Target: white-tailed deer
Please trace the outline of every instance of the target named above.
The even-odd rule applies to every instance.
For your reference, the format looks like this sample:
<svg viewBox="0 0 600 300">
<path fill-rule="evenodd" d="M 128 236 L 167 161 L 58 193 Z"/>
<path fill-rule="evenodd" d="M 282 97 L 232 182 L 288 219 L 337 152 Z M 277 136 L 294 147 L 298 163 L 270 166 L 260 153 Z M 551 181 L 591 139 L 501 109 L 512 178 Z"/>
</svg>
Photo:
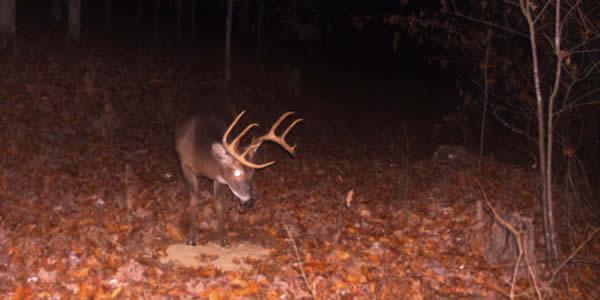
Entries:
<svg viewBox="0 0 600 300">
<path fill-rule="evenodd" d="M 196 222 L 199 193 L 198 188 L 198 180 L 201 176 L 213 180 L 213 195 L 218 225 L 218 233 L 221 245 L 226 245 L 226 239 L 224 229 L 222 193 L 226 185 L 240 201 L 244 208 L 249 208 L 253 206 L 252 189 L 252 178 L 255 170 L 273 165 L 274 161 L 267 162 L 262 164 L 250 161 L 263 142 L 271 141 L 277 144 L 294 156 L 295 146 L 290 146 L 285 140 L 286 136 L 294 126 L 303 119 L 295 119 L 279 136 L 275 132 L 280 124 L 294 112 L 286 112 L 275 122 L 267 133 L 257 138 L 253 137 L 251 143 L 240 152 L 239 147 L 240 140 L 254 127 L 259 126 L 255 123 L 250 124 L 229 142 L 229 135 L 244 113 L 240 113 L 232 122 L 228 124 L 228 117 L 223 114 L 203 112 L 195 114 L 183 119 L 175 128 L 175 146 L 179 159 L 180 165 L 190 197 L 190 202 L 188 244 L 195 245 L 196 241 Z"/>
</svg>

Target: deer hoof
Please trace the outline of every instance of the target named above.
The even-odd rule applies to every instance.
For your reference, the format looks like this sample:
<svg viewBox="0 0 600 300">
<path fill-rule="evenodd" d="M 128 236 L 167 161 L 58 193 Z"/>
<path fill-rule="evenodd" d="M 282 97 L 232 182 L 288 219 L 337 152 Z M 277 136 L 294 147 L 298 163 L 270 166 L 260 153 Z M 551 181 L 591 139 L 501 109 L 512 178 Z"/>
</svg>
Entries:
<svg viewBox="0 0 600 300">
<path fill-rule="evenodd" d="M 221 237 L 220 242 L 221 247 L 228 247 L 230 246 L 229 242 L 226 238 L 222 238 Z"/>
<path fill-rule="evenodd" d="M 195 236 L 191 236 L 187 239 L 186 243 L 187 245 L 192 246 L 196 246 L 196 240 Z"/>
</svg>

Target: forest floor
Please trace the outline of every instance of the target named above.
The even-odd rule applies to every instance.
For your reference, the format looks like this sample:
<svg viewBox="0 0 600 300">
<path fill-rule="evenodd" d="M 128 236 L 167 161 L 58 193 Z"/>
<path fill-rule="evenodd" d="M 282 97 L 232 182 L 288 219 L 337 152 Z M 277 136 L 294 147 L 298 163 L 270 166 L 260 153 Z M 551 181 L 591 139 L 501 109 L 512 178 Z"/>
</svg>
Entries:
<svg viewBox="0 0 600 300">
<path fill-rule="evenodd" d="M 499 211 L 534 217 L 537 257 L 536 280 L 549 279 L 550 269 L 544 260 L 539 212 L 534 211 L 536 173 L 526 167 L 461 152 L 458 158 L 432 157 L 437 146 L 432 138 L 435 119 L 369 107 L 384 100 L 382 94 L 364 100 L 349 87 L 344 95 L 306 88 L 301 95 L 291 95 L 285 68 L 256 66 L 237 57 L 234 101 L 262 125 L 273 121 L 282 111 L 293 110 L 305 120 L 289 137 L 298 144 L 297 157 L 292 159 L 275 147 L 267 147 L 260 159 L 277 159 L 277 164 L 256 174 L 254 184 L 256 207 L 240 214 L 235 200 L 228 201 L 226 222 L 230 249 L 214 247 L 216 224 L 210 199 L 201 202 L 199 221 L 201 243 L 220 253 L 234 253 L 227 269 L 217 263 L 217 254 L 205 254 L 197 260 L 211 264 L 187 268 L 168 258 L 170 249 L 185 242 L 188 197 L 181 180 L 173 147 L 172 124 L 187 103 L 215 91 L 221 79 L 221 52 L 178 49 L 149 51 L 142 48 L 108 47 L 88 43 L 66 46 L 49 37 L 21 43 L 20 58 L 0 57 L 0 283 L 2 299 L 354 299 L 502 299 L 510 294 L 513 261 L 492 265 L 483 258 L 486 239 L 473 238 L 475 228 L 489 227 L 493 219 L 485 199 Z M 569 265 L 551 285 L 538 287 L 545 296 L 560 299 L 598 299 L 600 275 L 596 264 Z M 518 298 L 537 298 L 526 271 L 520 270 L 513 288 Z M 600 239 L 592 239 L 578 255 L 598 262 Z M 484 201 L 485 224 L 476 218 L 478 201 Z M 579 245 L 587 235 L 573 235 L 573 245 Z M 206 180 L 201 187 L 208 192 L 211 183 Z"/>
</svg>

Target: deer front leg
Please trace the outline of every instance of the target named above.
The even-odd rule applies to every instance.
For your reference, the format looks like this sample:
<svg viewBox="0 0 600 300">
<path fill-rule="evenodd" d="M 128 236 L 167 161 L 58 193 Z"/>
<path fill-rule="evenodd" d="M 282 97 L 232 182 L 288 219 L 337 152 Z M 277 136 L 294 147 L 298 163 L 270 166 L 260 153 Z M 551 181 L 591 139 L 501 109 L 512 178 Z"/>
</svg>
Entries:
<svg viewBox="0 0 600 300">
<path fill-rule="evenodd" d="M 228 244 L 226 239 L 224 227 L 223 196 L 223 190 L 225 185 L 220 183 L 215 180 L 213 184 L 213 196 L 215 203 L 215 208 L 217 216 L 218 228 L 218 234 L 220 241 L 221 246 L 225 246 Z"/>
<path fill-rule="evenodd" d="M 186 187 L 189 193 L 190 200 L 189 205 L 189 227 L 187 239 L 187 244 L 196 246 L 196 237 L 197 231 L 196 226 L 198 199 L 198 179 L 194 172 L 190 169 L 185 166 L 182 166 L 182 170 Z"/>
</svg>

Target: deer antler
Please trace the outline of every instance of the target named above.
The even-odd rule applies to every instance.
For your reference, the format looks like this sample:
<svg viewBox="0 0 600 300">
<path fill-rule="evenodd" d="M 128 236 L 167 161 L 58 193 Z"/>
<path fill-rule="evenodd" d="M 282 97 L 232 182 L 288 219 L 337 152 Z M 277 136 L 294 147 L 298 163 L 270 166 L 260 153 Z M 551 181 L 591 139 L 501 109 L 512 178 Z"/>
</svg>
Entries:
<svg viewBox="0 0 600 300">
<path fill-rule="evenodd" d="M 294 112 L 287 112 L 281 115 L 277 121 L 272 126 L 268 133 L 258 138 L 253 138 L 251 144 L 241 153 L 238 152 L 237 148 L 242 137 L 251 129 L 258 126 L 258 123 L 253 123 L 247 126 L 233 139 L 231 143 L 226 142 L 230 133 L 240 119 L 244 115 L 245 110 L 238 115 L 225 132 L 222 138 L 222 143 L 227 152 L 238 161 L 245 166 L 256 169 L 265 168 L 275 163 L 275 161 L 271 161 L 266 163 L 260 164 L 253 163 L 247 160 L 246 158 L 250 151 L 256 151 L 264 141 L 270 141 L 279 145 L 289 153 L 295 156 L 295 149 L 296 145 L 290 146 L 285 140 L 286 136 L 295 125 L 304 119 L 296 119 L 285 129 L 282 135 L 278 136 L 275 132 L 280 124 L 290 115 L 294 114 Z"/>
</svg>

